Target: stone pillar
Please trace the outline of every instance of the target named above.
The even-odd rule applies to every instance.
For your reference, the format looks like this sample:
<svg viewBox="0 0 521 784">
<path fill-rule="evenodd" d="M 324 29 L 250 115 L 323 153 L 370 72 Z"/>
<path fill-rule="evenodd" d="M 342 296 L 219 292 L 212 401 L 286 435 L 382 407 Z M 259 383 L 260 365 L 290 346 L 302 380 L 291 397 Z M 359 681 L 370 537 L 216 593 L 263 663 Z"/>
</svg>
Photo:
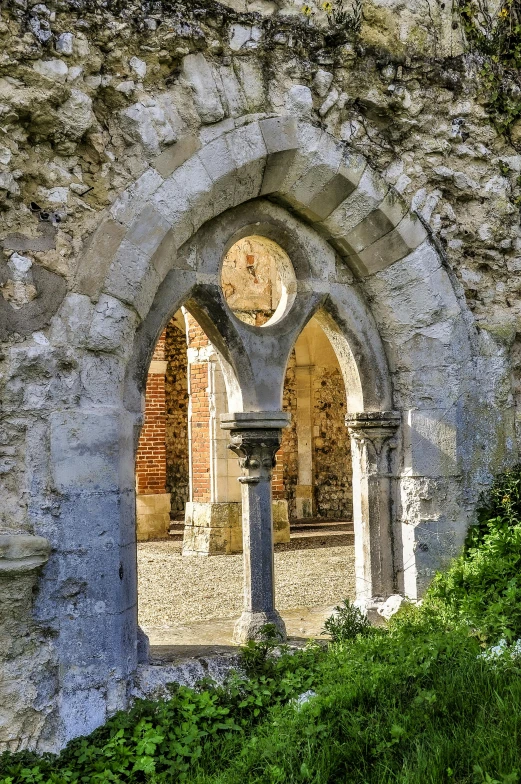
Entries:
<svg viewBox="0 0 521 784">
<path fill-rule="evenodd" d="M 136 511 L 137 539 L 141 541 L 153 538 L 165 537 L 168 533 L 170 521 L 170 494 L 166 492 L 166 416 L 165 379 L 167 364 L 164 358 L 165 331 L 157 343 L 148 373 L 145 397 L 145 418 L 140 436 L 136 460 Z"/>
<path fill-rule="evenodd" d="M 221 417 L 221 426 L 230 432 L 231 440 L 230 449 L 238 456 L 242 474 L 239 480 L 242 487 L 242 517 L 244 556 L 244 611 L 235 628 L 234 638 L 238 643 L 258 638 L 261 628 L 267 624 L 274 624 L 283 640 L 286 636 L 284 622 L 275 608 L 274 581 L 272 500 L 271 482 L 276 453 L 280 445 L 282 429 L 289 424 L 289 415 L 284 412 L 257 412 L 253 413 L 227 414 Z"/>
<path fill-rule="evenodd" d="M 296 513 L 297 518 L 313 517 L 313 461 L 312 438 L 312 366 L 296 366 L 297 412 L 296 424 L 298 447 L 298 483 L 295 489 Z"/>
<path fill-rule="evenodd" d="M 387 598 L 396 592 L 393 555 L 392 514 L 392 450 L 397 446 L 393 438 L 400 423 L 400 414 L 395 412 L 370 412 L 364 413 L 346 414 L 346 423 L 351 439 L 353 467 L 353 514 L 355 538 L 355 563 L 357 600 L 367 608 Z"/>
</svg>

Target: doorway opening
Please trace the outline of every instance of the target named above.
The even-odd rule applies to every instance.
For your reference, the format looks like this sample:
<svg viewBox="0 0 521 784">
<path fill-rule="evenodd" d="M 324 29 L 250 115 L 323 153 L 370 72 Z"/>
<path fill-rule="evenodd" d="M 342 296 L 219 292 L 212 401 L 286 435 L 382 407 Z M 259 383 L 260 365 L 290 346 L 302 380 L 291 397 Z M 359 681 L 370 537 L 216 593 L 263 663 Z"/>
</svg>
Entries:
<svg viewBox="0 0 521 784">
<path fill-rule="evenodd" d="M 139 621 L 153 644 L 180 648 L 231 644 L 234 620 L 241 614 L 243 577 L 240 467 L 236 456 L 228 449 L 229 434 L 220 427 L 220 416 L 229 410 L 225 381 L 219 354 L 193 315 L 184 306 L 171 318 L 157 343 L 148 374 L 145 415 L 136 460 Z M 318 636 L 335 603 L 355 596 L 354 537 L 352 519 L 352 473 L 349 435 L 345 425 L 346 389 L 334 347 L 315 316 L 300 333 L 287 364 L 281 408 L 291 415 L 291 425 L 284 430 L 272 481 L 276 602 L 291 637 Z M 231 246 L 222 265 L 221 286 L 228 306 L 234 315 L 254 329 L 273 324 L 282 317 L 296 290 L 290 259 L 274 241 L 249 236 Z"/>
</svg>

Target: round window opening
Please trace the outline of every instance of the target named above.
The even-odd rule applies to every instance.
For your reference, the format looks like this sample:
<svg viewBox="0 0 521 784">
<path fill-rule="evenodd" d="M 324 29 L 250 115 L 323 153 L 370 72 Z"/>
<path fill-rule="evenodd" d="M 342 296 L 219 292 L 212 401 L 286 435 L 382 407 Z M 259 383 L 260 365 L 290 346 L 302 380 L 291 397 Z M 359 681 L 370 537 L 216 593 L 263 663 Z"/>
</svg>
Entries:
<svg viewBox="0 0 521 784">
<path fill-rule="evenodd" d="M 277 243 L 264 237 L 253 235 L 237 241 L 228 251 L 223 261 L 221 276 L 221 284 L 224 296 L 229 307 L 237 318 L 250 325 L 260 327 L 273 324 L 281 319 L 290 309 L 296 295 L 296 280 L 293 267 L 288 255 Z"/>
</svg>

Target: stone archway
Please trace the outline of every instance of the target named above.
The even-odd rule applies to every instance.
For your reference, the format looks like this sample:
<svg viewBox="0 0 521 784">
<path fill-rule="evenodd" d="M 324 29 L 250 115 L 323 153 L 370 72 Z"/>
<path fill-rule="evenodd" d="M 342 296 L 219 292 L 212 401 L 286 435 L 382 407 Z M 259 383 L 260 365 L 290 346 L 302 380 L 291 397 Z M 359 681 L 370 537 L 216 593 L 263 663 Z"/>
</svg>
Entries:
<svg viewBox="0 0 521 784">
<path fill-rule="evenodd" d="M 409 213 L 401 198 L 379 179 L 361 157 L 319 127 L 285 115 L 240 123 L 202 147 L 198 137 L 187 137 L 161 155 L 119 199 L 94 234 L 80 264 L 74 288 L 59 307 L 49 352 L 67 335 L 75 348 L 82 384 L 72 405 L 53 398 L 49 410 L 49 455 L 45 476 L 60 500 L 50 524 L 36 529 L 50 541 L 54 550 L 40 583 L 35 616 L 42 621 L 54 613 L 57 698 L 52 708 L 58 727 L 48 745 L 58 745 L 101 724 L 109 713 L 126 705 L 128 685 L 137 664 L 134 468 L 133 457 L 142 418 L 142 394 L 153 347 L 167 319 L 183 304 L 194 313 L 218 350 L 224 368 L 232 417 L 227 421 L 238 449 L 245 451 L 249 432 L 256 445 L 276 440 L 281 427 L 279 378 L 297 333 L 320 305 L 325 329 L 337 353 L 348 391 L 349 426 L 359 458 L 359 483 L 372 503 L 357 512 L 366 535 L 357 571 L 365 604 L 398 589 L 417 599 L 436 568 L 460 547 L 470 518 L 484 460 L 477 441 L 488 420 L 484 412 L 479 428 L 464 428 L 479 402 L 480 371 L 474 333 L 441 259 L 420 221 Z M 291 311 L 261 336 L 236 324 L 226 308 L 219 285 L 219 264 L 227 247 L 253 229 L 284 246 L 293 263 L 298 285 Z M 34 538 L 35 566 L 42 563 L 42 540 Z M 262 539 L 258 545 L 267 560 L 270 549 Z M 29 567 L 30 542 L 24 545 Z"/>
</svg>

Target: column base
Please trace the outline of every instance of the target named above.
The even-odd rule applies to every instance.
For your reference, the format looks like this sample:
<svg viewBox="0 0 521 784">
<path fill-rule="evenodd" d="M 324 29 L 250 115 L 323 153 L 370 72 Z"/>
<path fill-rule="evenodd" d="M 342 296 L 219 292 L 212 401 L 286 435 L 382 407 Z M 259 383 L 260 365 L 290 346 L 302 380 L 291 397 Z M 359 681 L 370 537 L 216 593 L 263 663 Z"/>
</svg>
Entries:
<svg viewBox="0 0 521 784">
<path fill-rule="evenodd" d="M 171 505 L 170 500 L 171 497 L 169 493 L 159 493 L 157 494 L 138 494 L 136 497 L 136 505 L 137 541 L 144 541 L 154 538 L 163 538 L 168 536 L 170 521 L 170 509 Z"/>
<path fill-rule="evenodd" d="M 272 507 L 273 531 L 273 540 L 274 544 L 283 543 L 288 543 L 290 540 L 290 527 L 288 511 L 288 502 L 285 500 L 272 500 Z"/>
<path fill-rule="evenodd" d="M 185 512 L 185 524 L 182 555 L 214 555 L 235 554 L 243 552 L 241 509 L 241 502 L 187 502 Z M 290 527 L 287 500 L 274 500 L 272 504 L 273 524 L 273 538 L 274 544 L 290 542 Z"/>
<path fill-rule="evenodd" d="M 278 633 L 279 641 L 282 642 L 287 639 L 286 627 L 282 618 L 276 610 L 268 612 L 244 612 L 235 625 L 233 638 L 234 642 L 242 644 L 252 640 L 261 640 L 265 638 L 262 628 L 269 624 L 275 626 Z"/>
<path fill-rule="evenodd" d="M 213 502 L 209 503 L 187 502 L 185 510 L 185 525 L 182 551 L 182 555 L 200 555 L 205 556 L 231 554 L 242 552 L 241 504 L 237 502 Z"/>
</svg>

